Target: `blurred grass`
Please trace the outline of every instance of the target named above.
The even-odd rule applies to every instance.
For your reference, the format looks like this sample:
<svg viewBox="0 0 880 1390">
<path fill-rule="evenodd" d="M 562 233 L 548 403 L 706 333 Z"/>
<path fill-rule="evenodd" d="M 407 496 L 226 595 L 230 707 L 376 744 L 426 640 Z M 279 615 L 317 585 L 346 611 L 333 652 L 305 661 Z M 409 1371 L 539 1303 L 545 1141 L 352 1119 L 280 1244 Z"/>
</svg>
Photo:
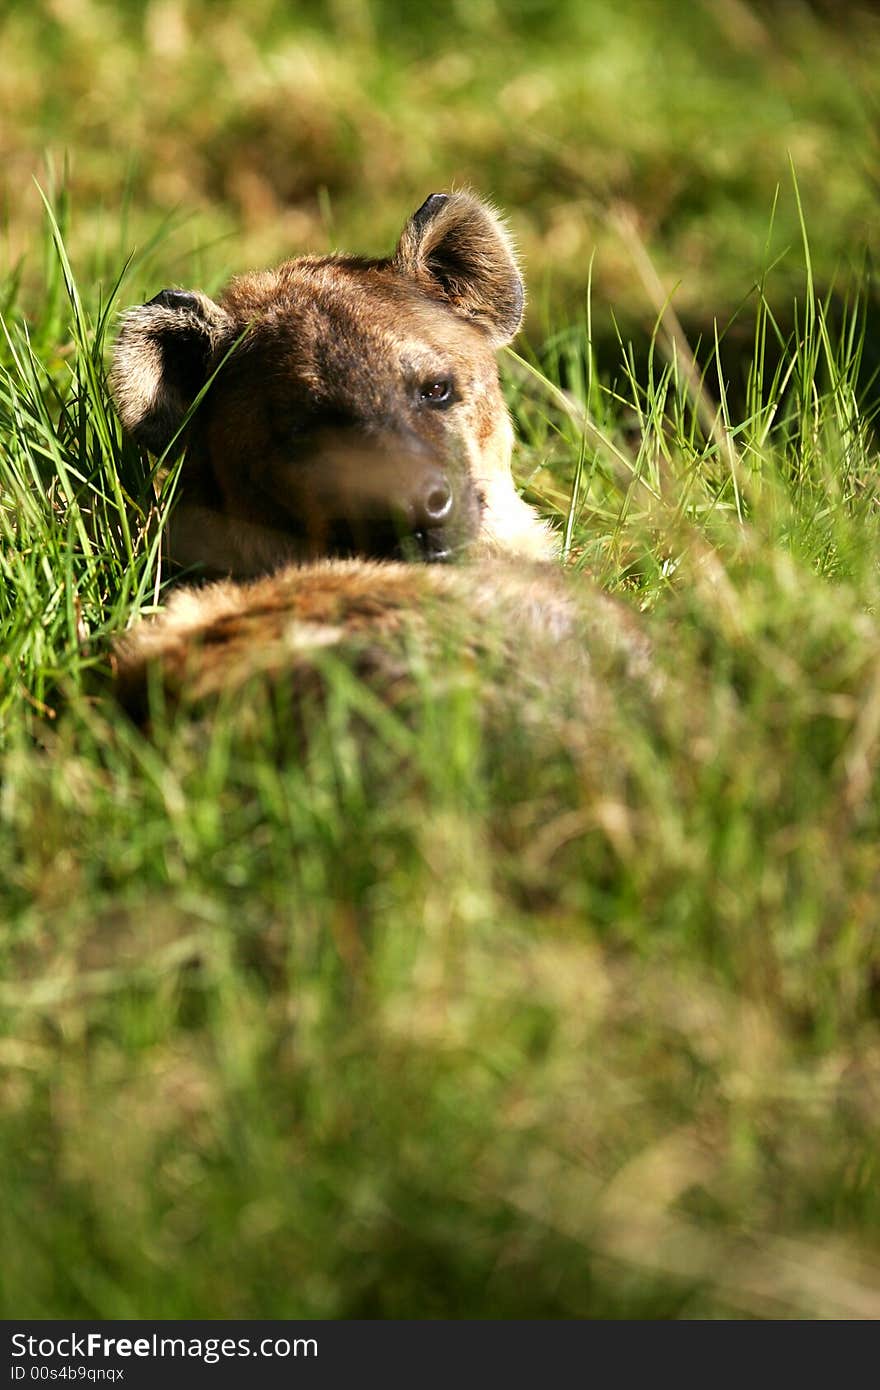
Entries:
<svg viewBox="0 0 880 1390">
<path fill-rule="evenodd" d="M 404 210 L 453 181 L 472 183 L 508 208 L 530 272 L 535 322 L 548 293 L 554 309 L 582 290 L 592 249 L 596 248 L 596 303 L 632 322 L 648 307 L 608 212 L 619 204 L 631 209 L 685 320 L 706 330 L 728 318 L 763 263 L 768 210 L 793 158 L 809 209 L 817 279 L 822 287 L 866 247 L 876 252 L 878 16 L 860 5 L 836 5 L 831 23 L 802 3 L 752 5 L 742 1 L 641 4 L 634 0 L 487 0 L 428 12 L 390 0 L 345 0 L 292 7 L 268 0 L 247 5 L 158 0 L 112 4 L 91 0 L 39 0 L 5 6 L 0 31 L 5 61 L 0 76 L 0 190 L 9 263 L 25 255 L 37 232 L 41 210 L 29 177 L 44 181 L 47 150 L 59 168 L 69 154 L 77 213 L 72 250 L 86 273 L 112 277 L 133 244 L 144 245 L 168 217 L 184 221 L 132 289 L 193 274 L 210 289 L 230 271 L 333 245 L 380 253 L 394 240 Z M 781 205 L 777 225 L 780 247 L 798 242 L 797 221 L 789 199 Z M 795 272 L 789 268 L 775 282 L 781 304 L 792 299 Z M 39 296 L 39 266 L 29 257 L 24 271 Z"/>
<path fill-rule="evenodd" d="M 867 8 L 794 5 L 470 4 L 420 12 L 387 0 L 327 6 L 56 3 L 4 7 L 0 137 L 5 267 L 0 365 L 0 1164 L 0 1306 L 7 1316 L 489 1316 L 877 1316 L 880 1312 L 880 874 L 880 656 L 874 295 L 877 19 Z M 406 715 L 388 713 L 363 740 L 364 700 L 341 672 L 307 752 L 292 757 L 283 717 L 259 698 L 207 730 L 170 722 L 147 744 L 106 701 L 106 640 L 162 596 L 157 538 L 173 490 L 119 434 L 102 375 L 115 309 L 175 282 L 215 288 L 228 272 L 309 248 L 388 249 L 409 209 L 450 180 L 469 181 L 508 208 L 531 270 L 531 330 L 502 364 L 519 435 L 518 478 L 568 538 L 568 565 L 589 609 L 589 575 L 642 614 L 662 682 L 650 689 L 599 663 L 603 699 L 587 706 L 564 649 L 517 705 L 488 666 L 455 656 L 425 671 Z M 54 232 L 30 179 L 51 184 Z"/>
</svg>

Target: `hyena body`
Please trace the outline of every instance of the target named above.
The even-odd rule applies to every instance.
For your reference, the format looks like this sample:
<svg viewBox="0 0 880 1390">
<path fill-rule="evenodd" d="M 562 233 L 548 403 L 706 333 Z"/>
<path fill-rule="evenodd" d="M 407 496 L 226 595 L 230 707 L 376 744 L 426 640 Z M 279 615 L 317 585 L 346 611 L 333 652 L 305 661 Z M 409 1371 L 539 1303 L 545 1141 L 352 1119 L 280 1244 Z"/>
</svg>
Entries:
<svg viewBox="0 0 880 1390">
<path fill-rule="evenodd" d="M 523 284 L 508 235 L 495 213 L 471 194 L 432 195 L 406 224 L 392 258 L 306 257 L 234 281 L 217 303 L 198 293 L 171 289 L 124 316 L 110 379 L 121 420 L 137 441 L 160 454 L 186 426 L 181 500 L 170 527 L 170 554 L 178 564 L 228 582 L 177 593 L 161 617 L 134 630 L 119 649 L 120 691 L 132 708 L 142 707 L 149 669 L 158 665 L 168 692 L 198 701 L 258 673 L 299 675 L 318 647 L 350 645 L 362 670 L 392 669 L 375 655 L 396 635 L 425 625 L 427 612 L 468 613 L 474 635 L 491 612 L 506 611 L 510 636 L 554 642 L 574 620 L 570 602 L 548 561 L 556 554 L 554 535 L 515 491 L 511 473 L 512 428 L 499 385 L 495 351 L 515 334 L 522 318 Z M 482 562 L 477 569 L 439 563 L 459 558 Z M 190 406 L 208 388 L 190 420 Z"/>
</svg>

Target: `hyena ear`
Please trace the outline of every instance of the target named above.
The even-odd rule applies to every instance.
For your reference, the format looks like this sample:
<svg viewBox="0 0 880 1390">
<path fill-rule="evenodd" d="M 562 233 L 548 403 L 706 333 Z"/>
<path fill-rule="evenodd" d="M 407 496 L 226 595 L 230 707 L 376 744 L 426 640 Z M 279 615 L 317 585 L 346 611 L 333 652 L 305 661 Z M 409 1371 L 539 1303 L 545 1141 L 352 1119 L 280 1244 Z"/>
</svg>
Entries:
<svg viewBox="0 0 880 1390">
<path fill-rule="evenodd" d="M 232 320 L 225 310 L 201 293 L 168 288 L 143 305 L 126 312 L 114 349 L 109 385 L 122 423 L 134 440 L 154 453 L 161 454 L 175 436 L 189 407 L 209 377 L 209 365 L 217 347 L 231 335 Z"/>
<path fill-rule="evenodd" d="M 521 324 L 524 302 L 524 288 L 510 236 L 500 218 L 489 206 L 468 192 L 431 194 L 405 225 L 392 264 L 433 291 L 439 289 L 455 311 L 483 325 L 497 346 L 509 342 Z"/>
</svg>

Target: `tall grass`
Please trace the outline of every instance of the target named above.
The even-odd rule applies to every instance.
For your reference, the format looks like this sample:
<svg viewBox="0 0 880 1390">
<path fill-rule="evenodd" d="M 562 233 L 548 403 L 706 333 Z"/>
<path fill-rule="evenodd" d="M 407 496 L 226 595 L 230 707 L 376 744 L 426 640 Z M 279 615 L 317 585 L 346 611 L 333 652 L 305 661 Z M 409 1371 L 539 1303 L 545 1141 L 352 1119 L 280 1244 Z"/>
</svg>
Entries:
<svg viewBox="0 0 880 1390">
<path fill-rule="evenodd" d="M 79 214 L 70 231 L 79 266 L 111 280 L 133 244 L 149 244 L 158 225 L 171 221 L 175 232 L 155 249 L 153 284 L 198 283 L 209 292 L 223 274 L 338 245 L 381 255 L 392 245 L 405 214 L 433 190 L 468 181 L 508 210 L 529 270 L 534 335 L 546 295 L 557 323 L 582 292 L 591 253 L 597 247 L 595 341 L 614 351 L 609 302 L 629 335 L 642 328 L 643 294 L 608 210 L 623 206 L 638 218 L 665 280 L 679 284 L 675 300 L 692 337 L 726 320 L 760 262 L 768 208 L 791 151 L 809 205 L 817 282 L 826 285 L 854 248 L 866 244 L 876 254 L 876 75 L 880 67 L 880 28 L 868 5 L 839 0 L 823 20 L 806 0 L 695 0 L 689 5 L 622 0 L 510 0 L 427 12 L 401 0 L 341 0 L 309 6 L 188 0 L 36 0 L 5 5 L 0 27 L 5 59 L 0 77 L 2 252 L 21 269 L 29 308 L 43 291 L 34 256 L 42 210 L 30 180 L 45 181 L 44 158 L 68 152 Z M 780 243 L 797 243 L 797 207 L 787 198 L 778 211 Z M 785 307 L 795 295 L 795 264 L 787 261 L 775 277 Z"/>
<path fill-rule="evenodd" d="M 26 320 L 8 286 L 0 348 L 0 488 L 3 664 L 0 817 L 0 1159 L 2 1170 L 0 1297 L 6 1316 L 876 1316 L 880 1310 L 877 776 L 880 741 L 876 391 L 863 362 L 865 285 L 855 281 L 845 312 L 816 292 L 807 250 L 792 332 L 782 329 L 765 280 L 748 299 L 754 344 L 742 382 L 726 375 L 724 326 L 695 349 L 659 302 L 655 332 L 608 373 L 595 361 L 591 318 L 505 360 L 505 383 L 520 435 L 519 480 L 565 533 L 571 577 L 588 609 L 595 585 L 618 592 L 651 636 L 654 678 L 644 685 L 599 662 L 600 699 L 587 704 L 561 649 L 556 670 L 499 707 L 493 668 L 450 654 L 421 673 L 406 715 L 380 707 L 341 669 L 307 747 L 293 745 L 278 711 L 255 702 L 203 726 L 170 720 L 145 741 L 107 697 L 108 638 L 162 599 L 159 537 L 176 481 L 120 438 L 102 368 L 118 298 L 76 283 L 57 215 L 49 214 L 43 313 Z"/>
</svg>

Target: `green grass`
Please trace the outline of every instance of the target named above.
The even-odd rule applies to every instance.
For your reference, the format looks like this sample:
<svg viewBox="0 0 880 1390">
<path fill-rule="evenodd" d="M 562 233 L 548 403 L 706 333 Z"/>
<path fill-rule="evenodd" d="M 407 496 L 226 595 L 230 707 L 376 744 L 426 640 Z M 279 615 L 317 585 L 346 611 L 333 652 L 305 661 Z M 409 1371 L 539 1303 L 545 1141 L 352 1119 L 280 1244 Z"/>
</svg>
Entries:
<svg viewBox="0 0 880 1390">
<path fill-rule="evenodd" d="M 64 351 L 55 342 L 64 315 L 25 331 L 11 306 L 1 380 L 5 674 L 0 853 L 4 930 L 3 1039 L 4 1311 L 37 1316 L 570 1316 L 877 1313 L 880 1248 L 876 1123 L 880 683 L 876 446 L 860 388 L 860 308 L 833 331 L 807 278 L 796 338 L 779 343 L 765 299 L 755 300 L 755 361 L 742 420 L 709 403 L 713 355 L 700 391 L 658 333 L 644 382 L 624 364 L 614 387 L 590 369 L 585 334 L 571 330 L 543 353 L 558 380 L 516 358 L 508 382 L 523 441 L 520 466 L 564 526 L 564 499 L 577 470 L 569 560 L 643 610 L 665 684 L 654 695 L 605 670 L 608 709 L 580 706 L 560 653 L 557 676 L 493 718 L 492 673 L 449 661 L 424 673 L 406 715 L 372 715 L 342 672 L 307 751 L 292 748 L 273 718 L 218 718 L 208 731 L 178 721 L 146 743 L 105 698 L 106 636 L 152 605 L 160 577 L 148 474 L 119 438 L 99 369 L 110 304 L 82 304 L 55 234 L 70 299 Z"/>
<path fill-rule="evenodd" d="M 218 6 L 200 45 L 174 44 L 180 25 L 202 36 L 200 6 L 79 4 L 11 8 L 4 22 L 21 62 L 4 64 L 6 182 L 30 172 L 26 110 L 47 142 L 69 135 L 73 171 L 49 201 L 9 205 L 0 361 L 0 1143 L 0 1312 L 15 1317 L 554 1317 L 877 1316 L 880 1312 L 880 871 L 880 524 L 869 192 L 870 128 L 859 86 L 877 63 L 870 20 L 826 28 L 809 10 L 760 5 L 721 50 L 717 24 L 745 6 L 695 6 L 692 34 L 661 5 L 462 6 L 427 56 L 391 1 L 306 8 L 294 22 L 276 5 Z M 616 593 L 652 639 L 654 682 L 644 685 L 598 657 L 601 699 L 585 702 L 565 648 L 542 679 L 499 692 L 495 665 L 450 655 L 419 672 L 406 710 L 383 710 L 342 671 L 331 672 L 327 710 L 302 748 L 262 697 L 203 726 L 171 720 L 145 741 L 108 698 L 108 640 L 162 599 L 159 535 L 177 484 L 121 439 L 103 376 L 116 310 L 172 282 L 215 288 L 227 271 L 308 246 L 385 250 L 408 207 L 452 172 L 505 201 L 533 264 L 530 331 L 501 362 L 518 433 L 517 479 L 566 537 L 567 569 L 588 610 L 596 587 Z M 108 214 L 130 146 L 138 149 L 124 223 Z M 255 157 L 273 205 L 233 193 Z M 192 223 L 161 230 L 175 176 Z M 308 191 L 286 190 L 286 141 L 296 135 L 298 169 Z M 274 125 L 290 82 L 298 94 L 290 127 Z"/>
<path fill-rule="evenodd" d="M 6 60 L 0 79 L 2 249 L 12 266 L 23 258 L 27 306 L 37 308 L 43 285 L 34 254 L 43 210 L 29 180 L 67 163 L 78 215 L 71 229 L 73 251 L 85 274 L 111 281 L 134 244 L 147 247 L 160 224 L 174 227 L 131 283 L 134 298 L 157 285 L 194 279 L 210 292 L 228 272 L 335 245 L 382 255 L 407 215 L 432 190 L 467 181 L 508 210 L 529 271 L 532 331 L 542 330 L 546 300 L 557 323 L 582 291 L 596 247 L 597 341 L 614 340 L 606 306 L 643 333 L 646 302 L 612 214 L 622 207 L 635 214 L 693 338 L 726 321 L 762 265 L 768 208 L 793 156 L 809 208 L 818 282 L 827 286 L 863 245 L 878 252 L 876 111 L 880 34 L 877 16 L 838 0 L 827 23 L 785 0 L 658 0 L 487 0 L 429 11 L 395 0 L 333 0 L 292 7 L 267 0 L 127 0 L 19 0 L 6 5 L 0 28 Z M 778 220 L 781 246 L 798 242 L 797 210 L 785 199 Z M 797 286 L 790 262 L 776 278 L 780 303 L 788 310 Z"/>
</svg>

